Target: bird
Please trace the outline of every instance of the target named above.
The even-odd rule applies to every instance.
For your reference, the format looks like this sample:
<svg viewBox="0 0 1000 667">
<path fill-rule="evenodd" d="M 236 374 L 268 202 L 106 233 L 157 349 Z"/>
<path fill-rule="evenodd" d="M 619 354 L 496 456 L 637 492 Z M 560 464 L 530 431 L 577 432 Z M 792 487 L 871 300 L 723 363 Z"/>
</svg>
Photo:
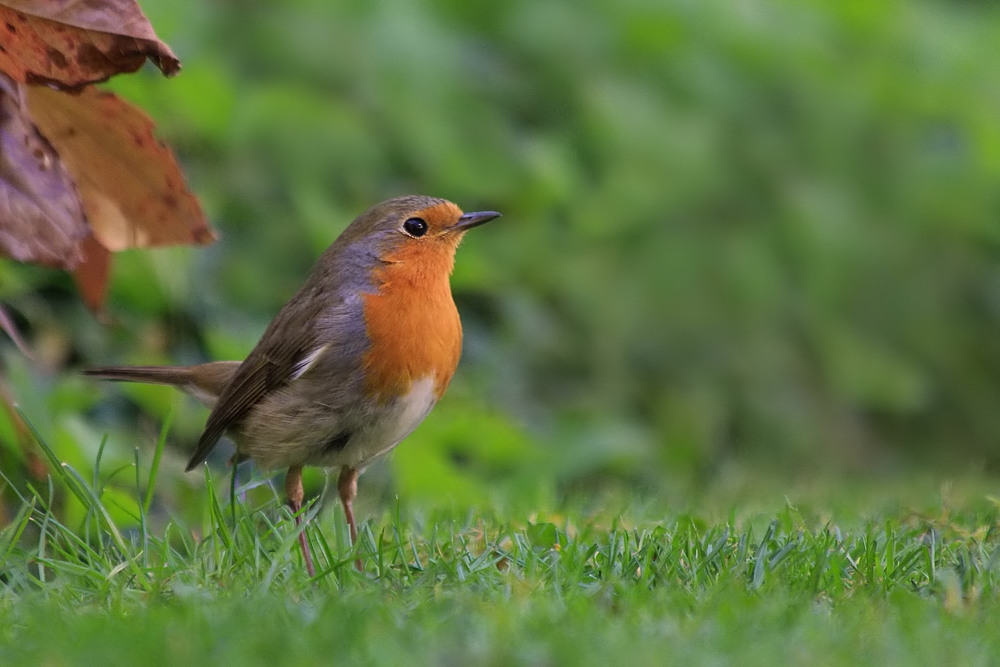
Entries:
<svg viewBox="0 0 1000 667">
<path fill-rule="evenodd" d="M 462 326 L 449 284 L 456 250 L 466 232 L 501 216 L 495 210 L 466 213 L 449 200 L 410 194 L 383 201 L 357 216 L 318 259 L 302 286 L 279 311 L 244 361 L 219 361 L 190 366 L 110 366 L 84 369 L 84 374 L 102 379 L 172 385 L 194 396 L 210 408 L 206 424 L 185 470 L 191 471 L 203 463 L 224 435 L 235 443 L 238 460 L 252 459 L 263 471 L 286 469 L 285 492 L 297 526 L 301 528 L 303 466 L 339 470 L 337 489 L 353 545 L 358 537 L 353 507 L 359 474 L 373 461 L 393 449 L 421 423 L 442 396 L 456 371 L 462 349 Z M 314 578 L 315 569 L 304 530 L 299 531 L 299 541 L 307 572 Z"/>
</svg>

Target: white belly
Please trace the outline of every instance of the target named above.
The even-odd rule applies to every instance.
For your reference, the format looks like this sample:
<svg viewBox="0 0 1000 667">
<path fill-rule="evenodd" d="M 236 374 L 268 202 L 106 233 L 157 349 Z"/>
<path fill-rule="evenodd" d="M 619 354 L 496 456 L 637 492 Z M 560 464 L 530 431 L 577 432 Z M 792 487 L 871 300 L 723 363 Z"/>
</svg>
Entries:
<svg viewBox="0 0 1000 667">
<path fill-rule="evenodd" d="M 414 382 L 409 392 L 384 408 L 376 419 L 369 425 L 357 432 L 339 456 L 333 456 L 323 465 L 347 465 L 358 469 L 362 468 L 375 458 L 387 452 L 396 446 L 420 424 L 434 406 L 437 400 L 435 393 L 435 377 L 429 376 Z"/>
<path fill-rule="evenodd" d="M 414 382 L 407 394 L 387 404 L 356 404 L 337 410 L 328 406 L 319 392 L 297 392 L 272 401 L 264 401 L 251 414 L 246 424 L 234 436 L 239 452 L 257 462 L 261 469 L 269 470 L 301 465 L 330 467 L 349 466 L 360 469 L 398 444 L 420 424 L 436 403 L 434 376 L 429 376 Z"/>
</svg>

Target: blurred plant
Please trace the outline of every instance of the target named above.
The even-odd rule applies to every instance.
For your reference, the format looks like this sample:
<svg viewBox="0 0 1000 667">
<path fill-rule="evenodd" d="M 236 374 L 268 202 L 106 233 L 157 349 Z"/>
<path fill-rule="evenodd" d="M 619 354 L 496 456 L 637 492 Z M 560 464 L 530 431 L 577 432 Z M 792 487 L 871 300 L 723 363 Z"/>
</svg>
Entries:
<svg viewBox="0 0 1000 667">
<path fill-rule="evenodd" d="M 154 138 L 152 124 L 142 112 L 112 94 L 91 87 L 119 73 L 136 71 L 149 57 L 167 77 L 179 71 L 180 62 L 157 36 L 133 0 L 111 0 L 89 3 L 8 0 L 0 6 L 0 18 L 5 26 L 4 47 L 0 51 L 0 135 L 4 149 L 0 155 L 0 252 L 17 259 L 75 271 L 84 297 L 95 310 L 102 304 L 108 270 L 109 250 L 173 243 L 207 243 L 215 240 L 169 149 Z"/>
<path fill-rule="evenodd" d="M 1000 316 L 999 227 L 1000 131 L 995 121 L 1000 85 L 992 70 L 1000 48 L 1000 10 L 988 3 L 910 2 L 585 2 L 516 0 L 487 7 L 445 0 L 416 5 L 398 0 L 346 5 L 310 0 L 280 3 L 144 2 L 154 23 L 191 65 L 168 89 L 143 73 L 111 82 L 119 94 L 148 109 L 181 155 L 210 217 L 229 233 L 220 248 L 121 255 L 109 295 L 118 326 L 101 330 L 64 297 L 64 283 L 19 267 L 2 267 L 2 294 L 32 323 L 28 333 L 71 360 L 157 363 L 237 358 L 246 353 L 320 251 L 357 212 L 383 197 L 410 191 L 445 196 L 464 206 L 502 210 L 503 223 L 464 247 L 453 281 L 467 333 L 465 358 L 447 400 L 390 464 L 397 488 L 480 502 L 492 490 L 554 483 L 557 488 L 591 492 L 607 484 L 658 490 L 673 478 L 706 479 L 735 461 L 785 470 L 874 471 L 903 465 L 990 466 L 1000 461 L 1000 350 L 995 343 Z M 119 423 L 140 424 L 136 442 L 151 443 L 171 405 L 178 409 L 170 442 L 184 447 L 196 437 L 205 413 L 161 390 L 123 387 L 124 400 L 112 401 L 66 377 L 47 390 L 76 397 L 55 414 L 43 404 L 32 418 L 111 432 L 108 453 L 131 442 Z"/>
<path fill-rule="evenodd" d="M 208 243 L 215 239 L 194 196 L 189 191 L 174 156 L 153 134 L 153 124 L 145 114 L 113 94 L 91 86 L 121 72 L 134 72 L 149 58 L 168 76 L 178 72 L 181 63 L 159 39 L 133 0 L 109 0 L 89 3 L 7 0 L 0 5 L 3 41 L 0 51 L 0 253 L 18 260 L 72 271 L 84 301 L 95 311 L 102 307 L 108 277 L 111 251 L 171 243 Z M 0 459 L 9 478 L 42 475 L 44 468 L 24 425 L 12 407 L 15 396 L 0 375 L 0 394 L 10 428 Z M 25 355 L 30 355 L 8 312 L 1 311 L 0 324 Z M 23 462 L 20 476 L 12 473 Z"/>
</svg>

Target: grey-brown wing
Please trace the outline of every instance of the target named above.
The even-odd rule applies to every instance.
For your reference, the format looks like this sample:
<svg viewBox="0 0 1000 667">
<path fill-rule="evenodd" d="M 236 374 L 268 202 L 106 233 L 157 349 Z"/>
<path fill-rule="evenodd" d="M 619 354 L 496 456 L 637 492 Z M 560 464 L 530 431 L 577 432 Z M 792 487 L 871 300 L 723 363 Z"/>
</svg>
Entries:
<svg viewBox="0 0 1000 667">
<path fill-rule="evenodd" d="M 260 341 L 240 367 L 229 384 L 224 389 L 207 421 L 205 429 L 187 466 L 186 471 L 192 470 L 206 459 L 227 428 L 239 422 L 255 404 L 266 395 L 291 381 L 298 363 L 316 350 L 316 339 L 315 318 L 322 301 L 313 298 L 314 308 L 304 307 L 302 300 L 294 299 L 278 315 L 265 332 Z"/>
</svg>

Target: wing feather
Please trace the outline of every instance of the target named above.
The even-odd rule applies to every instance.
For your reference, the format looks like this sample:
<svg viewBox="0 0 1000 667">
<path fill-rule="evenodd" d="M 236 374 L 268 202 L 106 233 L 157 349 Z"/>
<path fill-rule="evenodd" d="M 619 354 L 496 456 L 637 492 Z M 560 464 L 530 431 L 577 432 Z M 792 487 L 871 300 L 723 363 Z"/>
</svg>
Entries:
<svg viewBox="0 0 1000 667">
<path fill-rule="evenodd" d="M 303 364 L 311 365 L 318 358 L 315 323 L 315 318 L 324 304 L 321 299 L 302 300 L 297 294 L 274 319 L 255 348 L 241 365 L 231 381 L 224 389 L 206 423 L 206 427 L 185 470 L 192 470 L 204 461 L 227 429 L 239 423 L 262 398 L 296 378 L 296 368 Z M 308 303 L 313 307 L 301 307 Z"/>
</svg>

